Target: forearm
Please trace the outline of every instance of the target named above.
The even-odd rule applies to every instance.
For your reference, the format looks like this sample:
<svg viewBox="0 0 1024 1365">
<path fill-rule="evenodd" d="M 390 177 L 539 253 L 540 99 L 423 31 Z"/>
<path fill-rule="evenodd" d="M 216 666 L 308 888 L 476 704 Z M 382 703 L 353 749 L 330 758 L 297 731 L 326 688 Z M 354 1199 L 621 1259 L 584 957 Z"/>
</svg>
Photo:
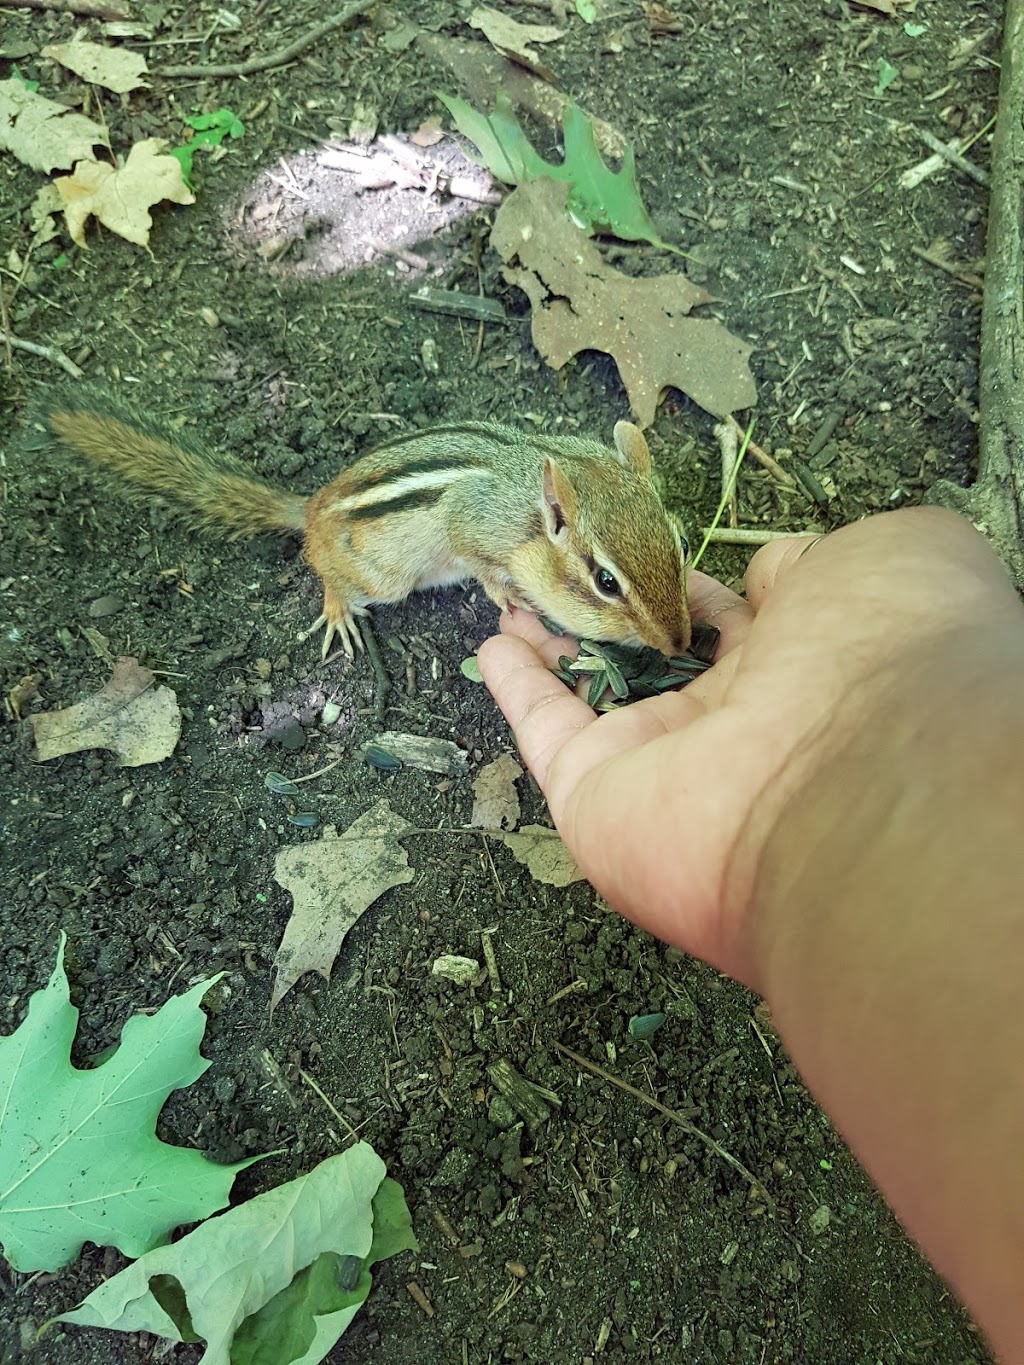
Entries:
<svg viewBox="0 0 1024 1365">
<path fill-rule="evenodd" d="M 750 922 L 763 988 L 783 1038 L 807 1082 L 914 1238 L 967 1304 L 1004 1360 L 1024 1361 L 1024 946 L 1024 667 L 1018 647 L 997 645 L 990 660 L 951 666 L 949 656 L 922 660 L 916 677 L 906 677 L 843 751 L 789 805 L 768 840 L 760 865 Z"/>
</svg>

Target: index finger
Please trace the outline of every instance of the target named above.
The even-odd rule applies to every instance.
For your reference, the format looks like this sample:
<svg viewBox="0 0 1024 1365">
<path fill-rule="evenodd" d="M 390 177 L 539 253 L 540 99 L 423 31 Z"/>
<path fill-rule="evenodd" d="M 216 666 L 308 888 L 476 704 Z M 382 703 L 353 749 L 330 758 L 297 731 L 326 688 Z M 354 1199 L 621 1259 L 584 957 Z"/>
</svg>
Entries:
<svg viewBox="0 0 1024 1365">
<path fill-rule="evenodd" d="M 512 729 L 525 762 L 545 791 L 550 767 L 555 756 L 568 740 L 597 721 L 595 712 L 552 674 L 535 648 L 518 635 L 504 634 L 487 639 L 479 648 L 477 658 L 481 676 Z"/>
</svg>

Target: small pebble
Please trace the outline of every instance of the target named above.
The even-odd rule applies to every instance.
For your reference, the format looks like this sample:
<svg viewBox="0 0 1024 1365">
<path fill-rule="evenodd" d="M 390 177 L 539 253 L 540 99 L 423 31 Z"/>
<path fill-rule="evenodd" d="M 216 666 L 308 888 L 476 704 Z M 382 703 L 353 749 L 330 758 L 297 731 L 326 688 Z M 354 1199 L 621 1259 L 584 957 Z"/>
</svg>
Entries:
<svg viewBox="0 0 1024 1365">
<path fill-rule="evenodd" d="M 826 1205 L 821 1205 L 809 1216 L 808 1225 L 813 1235 L 818 1236 L 826 1231 L 830 1223 L 830 1208 Z"/>
<path fill-rule="evenodd" d="M 334 725 L 340 717 L 342 712 L 341 705 L 331 700 L 327 700 L 324 705 L 321 714 L 321 721 L 323 725 L 328 727 Z"/>
</svg>

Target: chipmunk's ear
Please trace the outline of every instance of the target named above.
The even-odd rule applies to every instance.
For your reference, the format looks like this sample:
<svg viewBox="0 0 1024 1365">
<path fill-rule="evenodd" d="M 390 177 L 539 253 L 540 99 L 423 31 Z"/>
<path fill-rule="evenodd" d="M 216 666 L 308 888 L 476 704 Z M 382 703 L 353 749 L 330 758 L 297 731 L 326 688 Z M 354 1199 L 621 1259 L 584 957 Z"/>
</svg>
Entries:
<svg viewBox="0 0 1024 1365">
<path fill-rule="evenodd" d="M 614 427 L 614 443 L 620 463 L 624 464 L 642 478 L 648 478 L 651 468 L 651 458 L 648 446 L 640 429 L 631 423 L 620 420 Z"/>
<path fill-rule="evenodd" d="M 549 457 L 545 460 L 543 472 L 543 492 L 541 507 L 546 533 L 554 544 L 563 545 L 568 537 L 570 527 L 578 520 L 578 501 L 576 493 L 567 477 L 554 459 Z"/>
</svg>

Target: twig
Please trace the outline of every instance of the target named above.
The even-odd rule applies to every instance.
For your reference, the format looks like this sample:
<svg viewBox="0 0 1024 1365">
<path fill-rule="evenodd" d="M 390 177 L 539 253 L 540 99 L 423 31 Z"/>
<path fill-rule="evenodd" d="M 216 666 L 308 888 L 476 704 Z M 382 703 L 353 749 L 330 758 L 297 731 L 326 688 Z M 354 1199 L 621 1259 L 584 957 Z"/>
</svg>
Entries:
<svg viewBox="0 0 1024 1365">
<path fill-rule="evenodd" d="M 788 539 L 794 536 L 809 533 L 800 531 L 778 531 L 756 528 L 725 528 L 719 527 L 703 532 L 711 543 L 742 545 L 763 545 L 779 539 Z"/>
<path fill-rule="evenodd" d="M 979 465 L 976 483 L 968 490 L 941 479 L 930 492 L 928 500 L 950 506 L 983 527 L 988 539 L 1007 567 L 1018 588 L 1024 586 L 1024 387 L 1020 379 L 1020 357 L 1024 350 L 1024 313 L 1021 308 L 1020 282 L 1024 275 L 1024 0 L 1006 0 L 996 122 L 991 154 L 991 185 L 985 255 L 986 265 L 982 305 L 979 380 L 980 412 Z"/>
<path fill-rule="evenodd" d="M 353 4 L 311 29 L 302 37 L 283 47 L 262 56 L 253 57 L 241 62 L 216 65 L 188 65 L 157 68 L 155 74 L 164 78 L 212 78 L 231 77 L 247 75 L 286 64 L 328 34 L 342 27 L 371 7 L 375 0 L 356 0 Z"/>
<path fill-rule="evenodd" d="M 912 246 L 911 251 L 918 257 L 934 267 L 948 274 L 965 285 L 979 290 L 983 288 L 983 280 L 978 276 L 962 270 L 950 262 L 923 248 Z"/>
<path fill-rule="evenodd" d="M 554 1049 L 572 1059 L 578 1065 L 656 1110 L 687 1132 L 701 1141 L 722 1160 L 745 1178 L 761 1195 L 768 1204 L 774 1208 L 774 1203 L 764 1186 L 739 1160 L 708 1134 L 693 1124 L 683 1113 L 669 1108 L 656 1099 L 554 1040 L 552 1044 Z"/>
<path fill-rule="evenodd" d="M 729 520 L 729 527 L 734 528 L 738 525 L 737 497 L 733 473 L 738 454 L 740 434 L 738 428 L 723 422 L 715 425 L 714 432 L 720 447 L 721 477 L 721 487 L 729 492 L 724 493 Z"/>
<path fill-rule="evenodd" d="M 983 187 L 989 184 L 989 173 L 963 156 L 953 148 L 936 137 L 926 129 L 915 127 L 915 131 L 922 142 L 945 161 L 973 179 Z"/>
<path fill-rule="evenodd" d="M 85 373 L 58 348 L 44 345 L 15 337 L 9 332 L 5 330 L 0 333 L 0 337 L 7 346 L 18 349 L 51 361 L 59 366 L 74 379 L 81 379 Z"/>
<path fill-rule="evenodd" d="M 360 619 L 360 632 L 376 681 L 373 716 L 375 724 L 379 726 L 384 723 L 387 701 L 390 689 L 390 679 L 382 660 L 370 620 L 365 616 Z"/>
<path fill-rule="evenodd" d="M 354 1142 L 359 1142 L 358 1132 L 331 1102 L 316 1081 L 301 1067 L 298 1072 L 302 1080 L 312 1089 L 335 1119 L 347 1132 L 350 1139 Z"/>
<path fill-rule="evenodd" d="M 128 21 L 131 17 L 126 11 L 98 0 L 0 0 L 0 8 L 27 8 L 48 11 L 68 12 L 86 17 L 93 17 L 108 21 Z"/>
<path fill-rule="evenodd" d="M 770 473 L 784 488 L 791 489 L 795 488 L 795 482 L 787 472 L 766 452 L 752 441 L 748 441 L 746 451 Z M 744 429 L 740 426 L 734 417 L 730 416 L 725 419 L 730 426 L 735 428 L 741 438 L 745 435 Z"/>
</svg>

